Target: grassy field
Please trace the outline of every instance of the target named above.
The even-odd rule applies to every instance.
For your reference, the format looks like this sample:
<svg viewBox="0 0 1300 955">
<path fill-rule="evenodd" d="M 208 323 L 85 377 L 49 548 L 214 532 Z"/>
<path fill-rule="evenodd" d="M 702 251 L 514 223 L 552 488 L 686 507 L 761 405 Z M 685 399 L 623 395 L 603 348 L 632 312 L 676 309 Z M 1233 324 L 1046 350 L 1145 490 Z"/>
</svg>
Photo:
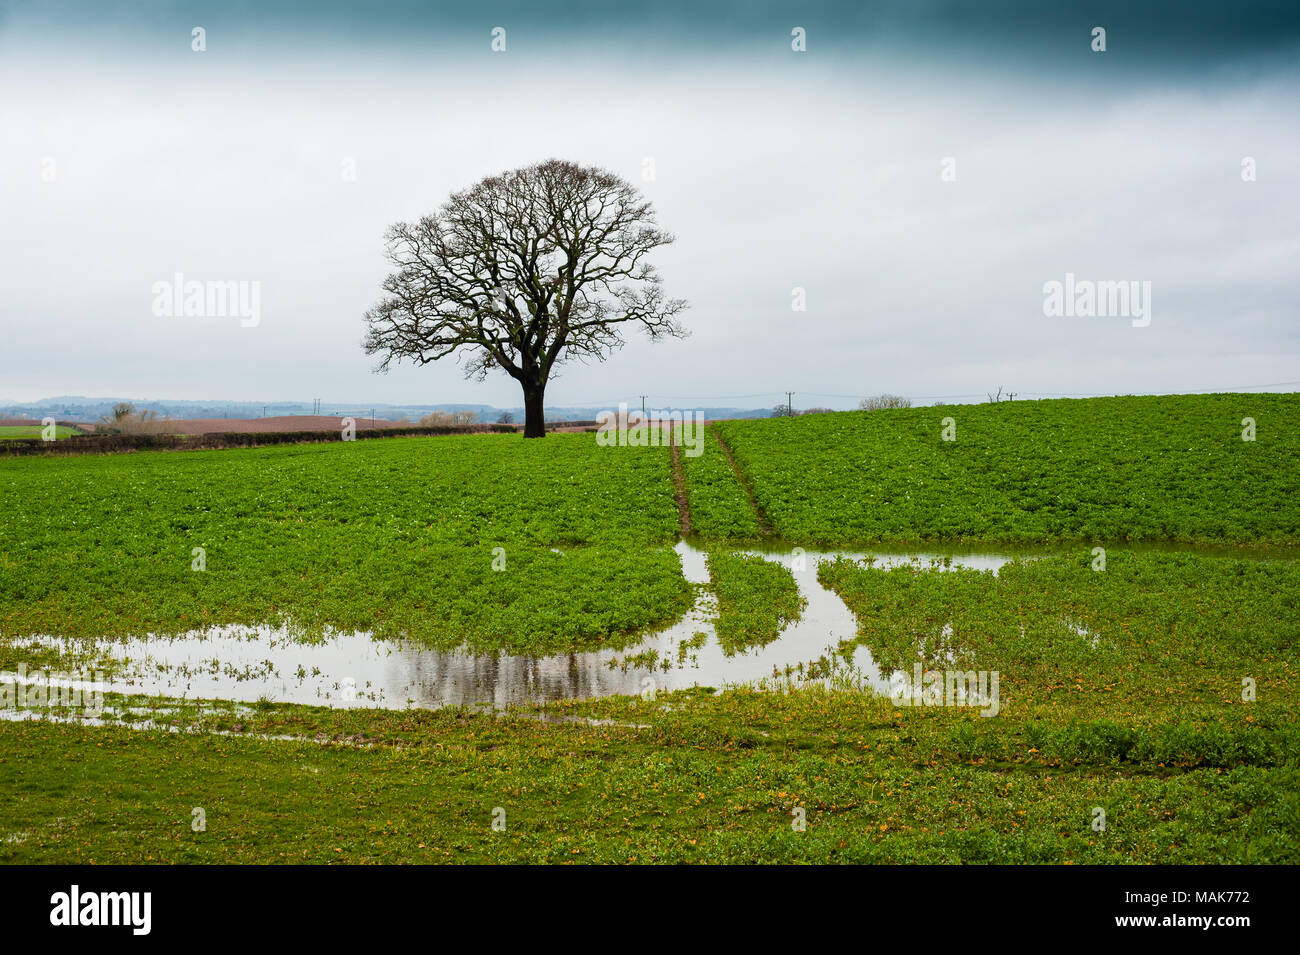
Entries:
<svg viewBox="0 0 1300 955">
<path fill-rule="evenodd" d="M 0 440 L 11 439 L 38 439 L 42 437 L 43 428 L 39 425 L 0 425 Z M 63 425 L 55 425 L 55 440 L 66 438 L 78 433 L 77 429 Z"/>
<path fill-rule="evenodd" d="M 1048 709 L 984 719 L 967 711 L 892 708 L 887 700 L 851 693 L 732 693 L 719 696 L 684 692 L 649 702 L 623 697 L 558 708 L 560 714 L 614 720 L 609 725 L 555 724 L 451 710 L 393 713 L 268 706 L 253 715 L 211 712 L 186 725 L 237 732 L 235 736 L 0 723 L 0 859 L 9 862 L 397 862 L 494 861 L 559 862 L 1299 862 L 1300 772 L 1295 768 L 1295 725 L 1139 725 L 1117 746 L 1110 722 L 1063 723 Z M 206 832 L 190 830 L 195 806 L 206 812 Z M 253 733 L 293 734 L 299 741 L 255 738 Z M 1097 808 L 1106 811 L 1106 830 L 1093 829 Z M 504 810 L 504 832 L 492 829 L 496 809 Z M 805 831 L 797 831 L 795 809 L 804 811 Z"/>
<path fill-rule="evenodd" d="M 1300 543 L 1298 396 L 1228 395 L 999 404 L 720 423 L 699 458 L 679 457 L 679 477 L 718 602 L 717 639 L 727 653 L 768 644 L 805 609 L 794 579 L 782 565 L 740 553 L 770 531 L 802 546 L 1038 542 L 1043 551 L 990 572 L 876 567 L 844 559 L 822 563 L 818 576 L 856 615 L 859 632 L 835 653 L 768 687 L 605 698 L 493 714 L 456 708 L 412 712 L 130 699 L 151 721 L 122 710 L 103 727 L 0 720 L 0 860 L 262 862 L 465 861 L 1300 862 L 1300 728 L 1296 727 L 1300 559 L 1283 545 Z M 589 433 L 526 442 L 512 436 L 409 438 L 236 450 L 0 460 L 0 667 L 68 667 L 80 661 L 21 643 L 31 633 L 89 636 L 180 632 L 212 623 L 293 623 L 307 640 L 327 626 L 409 636 L 429 645 L 543 654 L 635 645 L 638 631 L 677 620 L 695 596 L 672 549 L 682 523 L 668 448 L 600 448 Z M 865 646 L 883 667 L 999 672 L 1002 701 L 991 719 L 972 706 L 910 706 L 869 693 L 849 661 Z M 1124 540 L 1217 544 L 1185 553 L 1125 550 Z M 190 830 L 192 808 L 205 808 L 207 831 Z M 1256 441 L 1241 441 L 1242 417 L 1257 421 Z M 956 419 L 956 442 L 942 440 L 943 417 Z"/>
</svg>

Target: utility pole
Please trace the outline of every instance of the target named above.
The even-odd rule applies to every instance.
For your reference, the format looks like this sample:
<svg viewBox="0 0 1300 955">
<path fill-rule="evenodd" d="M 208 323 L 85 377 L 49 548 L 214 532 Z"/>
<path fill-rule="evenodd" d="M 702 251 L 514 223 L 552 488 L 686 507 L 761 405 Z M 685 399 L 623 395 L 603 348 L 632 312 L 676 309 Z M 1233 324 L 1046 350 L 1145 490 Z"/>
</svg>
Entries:
<svg viewBox="0 0 1300 955">
<path fill-rule="evenodd" d="M 789 391 L 787 393 L 787 410 L 788 416 L 793 416 L 793 412 L 792 399 L 793 392 Z"/>
<path fill-rule="evenodd" d="M 644 419 L 646 413 L 646 409 L 645 402 L 648 395 L 640 395 L 641 403 L 642 418 Z"/>
</svg>

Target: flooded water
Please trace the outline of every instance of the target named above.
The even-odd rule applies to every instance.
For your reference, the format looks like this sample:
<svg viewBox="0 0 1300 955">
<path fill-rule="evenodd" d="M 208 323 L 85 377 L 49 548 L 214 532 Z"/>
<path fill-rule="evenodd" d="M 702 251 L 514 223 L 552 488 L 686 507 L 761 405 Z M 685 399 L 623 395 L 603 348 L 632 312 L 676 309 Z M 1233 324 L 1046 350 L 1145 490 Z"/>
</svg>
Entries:
<svg viewBox="0 0 1300 955">
<path fill-rule="evenodd" d="M 368 634 L 331 634 L 321 643 L 301 643 L 285 629 L 239 627 L 212 628 L 172 637 L 98 642 L 94 649 L 119 663 L 115 677 L 104 684 L 104 691 L 191 699 L 256 700 L 338 706 L 402 708 L 470 704 L 493 706 L 663 691 L 699 686 L 718 688 L 763 680 L 822 657 L 856 634 L 856 620 L 840 599 L 817 582 L 817 563 L 840 556 L 874 560 L 874 566 L 970 567 L 995 571 L 1012 558 L 1008 555 L 880 552 L 822 552 L 791 549 L 750 551 L 789 568 L 807 605 L 799 621 L 786 627 L 775 642 L 729 655 L 719 646 L 712 622 L 716 612 L 713 595 L 703 591 L 693 608 L 673 626 L 649 635 L 633 649 L 539 656 L 440 651 L 401 641 L 376 640 Z M 704 551 L 684 540 L 676 546 L 686 580 L 703 585 L 709 581 Z M 887 684 L 866 647 L 857 647 L 853 663 L 876 692 L 887 692 Z M 64 648 L 63 639 L 35 638 L 45 647 Z M 0 673 L 0 683 L 15 680 L 16 674 Z"/>
</svg>

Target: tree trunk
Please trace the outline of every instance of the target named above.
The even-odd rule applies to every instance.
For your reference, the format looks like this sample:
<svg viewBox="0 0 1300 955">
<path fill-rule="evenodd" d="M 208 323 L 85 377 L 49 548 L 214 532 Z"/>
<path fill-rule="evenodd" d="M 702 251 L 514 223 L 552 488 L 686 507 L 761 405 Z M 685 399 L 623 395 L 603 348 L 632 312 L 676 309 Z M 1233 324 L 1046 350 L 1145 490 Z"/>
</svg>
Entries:
<svg viewBox="0 0 1300 955">
<path fill-rule="evenodd" d="M 544 388 L 539 386 L 524 386 L 525 417 L 524 438 L 540 438 L 545 436 L 544 402 Z"/>
</svg>

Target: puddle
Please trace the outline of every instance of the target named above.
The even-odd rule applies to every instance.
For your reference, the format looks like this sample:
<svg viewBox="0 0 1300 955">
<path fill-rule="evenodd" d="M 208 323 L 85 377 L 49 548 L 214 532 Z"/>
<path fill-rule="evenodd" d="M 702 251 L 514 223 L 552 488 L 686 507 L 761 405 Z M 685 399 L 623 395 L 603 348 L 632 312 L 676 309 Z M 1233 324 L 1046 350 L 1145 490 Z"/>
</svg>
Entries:
<svg viewBox="0 0 1300 955">
<path fill-rule="evenodd" d="M 0 720 L 9 722 L 40 721 L 87 727 L 116 727 L 142 731 L 158 731 L 179 734 L 189 733 L 259 739 L 270 741 L 286 741 L 349 746 L 367 748 L 370 744 L 347 738 L 285 734 L 249 733 L 238 730 L 221 730 L 182 724 L 163 718 L 156 719 L 152 716 L 173 716 L 176 711 L 171 707 L 162 707 L 159 712 L 139 707 L 112 708 L 106 706 L 90 713 L 32 709 L 24 710 L 0 709 Z M 10 674 L 0 674 L 1 682 Z"/>
<path fill-rule="evenodd" d="M 519 704 L 679 689 L 757 683 L 821 657 L 856 634 L 856 619 L 837 596 L 817 583 L 818 561 L 840 557 L 874 560 L 875 566 L 969 567 L 995 571 L 1012 558 L 1006 555 L 831 551 L 747 550 L 789 568 L 807 604 L 802 617 L 768 645 L 725 655 L 714 633 L 715 597 L 706 591 L 681 620 L 629 649 L 537 656 L 433 650 L 407 641 L 376 640 L 366 633 L 332 633 L 322 643 L 300 643 L 284 628 L 217 627 L 172 637 L 93 641 L 95 651 L 118 662 L 118 673 L 102 685 L 105 692 L 253 702 L 257 700 L 347 707 L 424 708 L 467 703 L 499 707 Z M 682 540 L 676 548 L 687 581 L 708 584 L 705 551 Z M 857 647 L 853 663 L 873 690 L 889 690 L 867 648 Z M 93 642 L 41 636 L 30 641 L 52 649 L 89 648 Z M 12 681 L 14 674 L 0 674 L 0 682 Z"/>
</svg>

